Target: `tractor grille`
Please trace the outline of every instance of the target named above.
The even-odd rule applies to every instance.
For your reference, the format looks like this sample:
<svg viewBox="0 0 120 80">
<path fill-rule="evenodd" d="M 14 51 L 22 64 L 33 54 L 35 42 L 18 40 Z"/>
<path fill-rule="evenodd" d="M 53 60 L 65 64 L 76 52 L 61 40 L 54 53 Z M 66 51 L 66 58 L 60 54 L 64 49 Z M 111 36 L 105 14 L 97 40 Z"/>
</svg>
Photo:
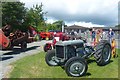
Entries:
<svg viewBox="0 0 120 80">
<path fill-rule="evenodd" d="M 62 46 L 56 46 L 56 57 L 60 58 L 64 58 L 64 47 Z"/>
</svg>

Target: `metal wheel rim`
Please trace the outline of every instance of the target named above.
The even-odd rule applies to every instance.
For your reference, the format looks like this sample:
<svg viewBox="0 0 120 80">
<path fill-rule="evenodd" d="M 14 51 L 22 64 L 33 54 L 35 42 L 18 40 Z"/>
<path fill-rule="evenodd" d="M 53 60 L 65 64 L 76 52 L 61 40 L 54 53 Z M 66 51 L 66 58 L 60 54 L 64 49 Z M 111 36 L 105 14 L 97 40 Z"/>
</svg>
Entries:
<svg viewBox="0 0 120 80">
<path fill-rule="evenodd" d="M 79 62 L 76 62 L 72 64 L 69 69 L 71 75 L 75 76 L 79 76 L 83 74 L 85 70 L 85 65 L 84 64 Z"/>
<path fill-rule="evenodd" d="M 53 65 L 57 65 L 57 64 L 54 60 L 55 56 L 52 56 L 50 57 L 48 63 L 49 61 L 49 64 Z"/>
</svg>

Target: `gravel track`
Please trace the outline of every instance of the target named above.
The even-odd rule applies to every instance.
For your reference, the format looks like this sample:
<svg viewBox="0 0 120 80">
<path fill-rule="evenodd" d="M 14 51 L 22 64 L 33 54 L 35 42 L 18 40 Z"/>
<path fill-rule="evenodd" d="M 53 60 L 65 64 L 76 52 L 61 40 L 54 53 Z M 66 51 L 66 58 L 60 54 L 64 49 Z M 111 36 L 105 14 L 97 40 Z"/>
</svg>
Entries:
<svg viewBox="0 0 120 80">
<path fill-rule="evenodd" d="M 0 51 L 0 79 L 5 78 L 6 78 L 7 73 L 9 72 L 11 68 L 10 64 L 26 56 L 37 54 L 42 51 L 43 51 L 43 47 L 46 42 L 50 42 L 52 41 L 47 41 L 43 40 L 41 41 L 30 43 L 27 44 L 27 50 L 23 52 L 21 51 L 19 47 L 14 47 L 14 49 L 12 50 Z"/>
</svg>

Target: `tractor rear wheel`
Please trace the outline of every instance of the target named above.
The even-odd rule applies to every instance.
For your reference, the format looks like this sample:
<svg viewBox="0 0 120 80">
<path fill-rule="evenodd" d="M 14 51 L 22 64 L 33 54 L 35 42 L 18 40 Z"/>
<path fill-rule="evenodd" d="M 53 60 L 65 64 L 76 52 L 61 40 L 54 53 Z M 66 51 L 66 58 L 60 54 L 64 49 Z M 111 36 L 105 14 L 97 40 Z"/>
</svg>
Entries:
<svg viewBox="0 0 120 80">
<path fill-rule="evenodd" d="M 21 42 L 21 47 L 22 51 L 25 51 L 27 48 L 27 42 L 23 42 L 22 44 Z"/>
<path fill-rule="evenodd" d="M 54 50 L 49 50 L 46 55 L 45 58 L 46 63 L 50 66 L 57 66 L 58 64 L 54 61 L 55 55 L 55 50 L 53 49 Z"/>
<path fill-rule="evenodd" d="M 66 63 L 65 66 L 65 70 L 68 76 L 72 76 L 77 77 L 85 75 L 87 71 L 88 67 L 86 62 L 85 59 L 84 59 L 80 57 L 74 57 L 70 58 Z"/>
<path fill-rule="evenodd" d="M 94 56 L 96 60 L 96 62 L 99 66 L 103 66 L 109 63 L 111 58 L 111 47 L 110 43 L 106 40 L 102 40 L 102 41 L 98 43 L 95 49 L 95 53 Z"/>
</svg>

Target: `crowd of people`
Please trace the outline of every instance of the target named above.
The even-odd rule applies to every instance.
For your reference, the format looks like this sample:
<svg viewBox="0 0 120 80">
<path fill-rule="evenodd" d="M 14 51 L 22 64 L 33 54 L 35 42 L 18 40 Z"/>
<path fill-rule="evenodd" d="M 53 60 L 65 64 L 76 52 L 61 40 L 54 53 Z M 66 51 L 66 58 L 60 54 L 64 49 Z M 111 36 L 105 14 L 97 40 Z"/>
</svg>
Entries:
<svg viewBox="0 0 120 80">
<path fill-rule="evenodd" d="M 87 41 L 92 42 L 99 42 L 101 40 L 107 40 L 111 43 L 113 39 L 117 38 L 116 37 L 116 36 L 115 32 L 110 28 L 108 31 L 104 31 L 101 29 L 94 29 L 94 27 L 91 31 L 87 30 L 82 33 L 77 32 L 73 30 L 68 34 L 75 36 L 79 36 L 84 37 Z"/>
<path fill-rule="evenodd" d="M 97 30 L 93 29 L 91 32 L 92 41 L 100 42 L 98 41 L 102 40 L 100 39 L 107 40 L 111 43 L 114 38 L 115 40 L 115 33 L 110 27 L 109 31 L 104 31 L 101 29 L 95 29 Z"/>
</svg>

